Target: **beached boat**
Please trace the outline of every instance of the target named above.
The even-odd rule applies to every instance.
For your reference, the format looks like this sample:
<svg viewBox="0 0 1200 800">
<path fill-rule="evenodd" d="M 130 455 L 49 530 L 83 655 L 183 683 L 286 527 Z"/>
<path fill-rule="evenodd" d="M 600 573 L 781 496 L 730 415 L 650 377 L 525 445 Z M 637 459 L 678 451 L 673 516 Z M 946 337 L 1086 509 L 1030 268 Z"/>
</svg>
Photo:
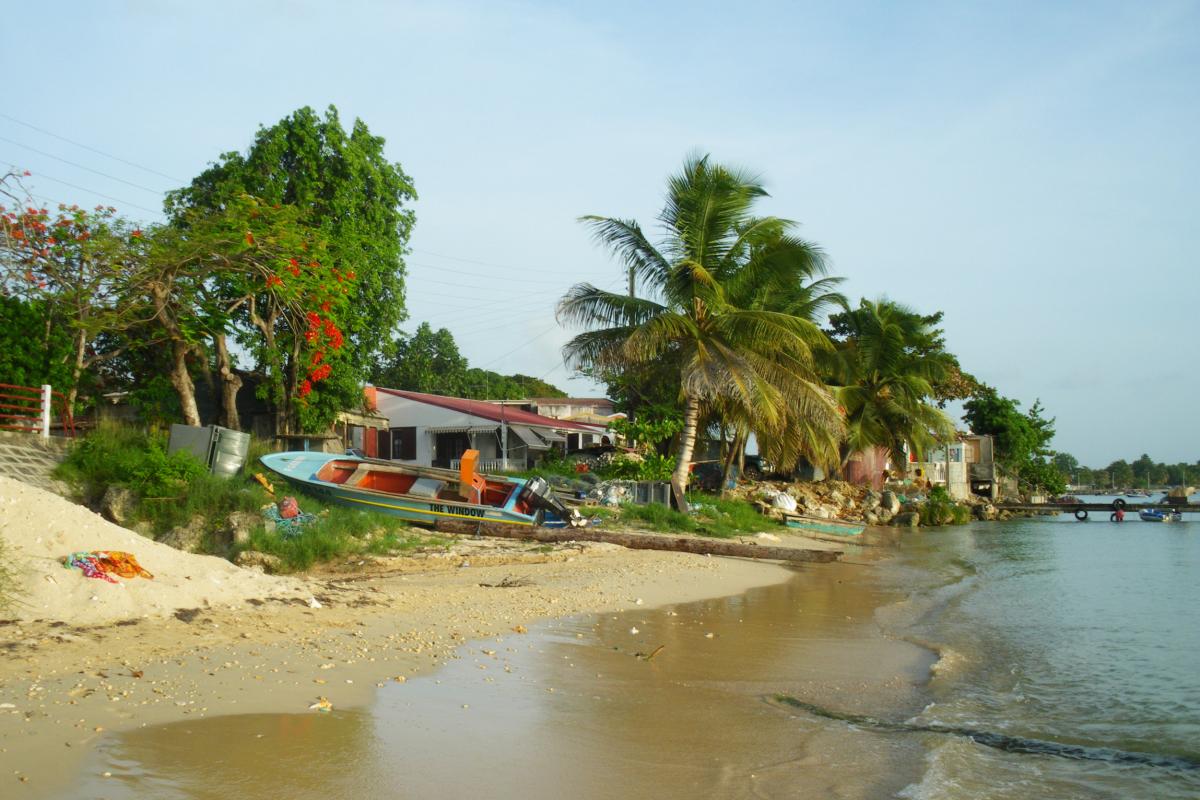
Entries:
<svg viewBox="0 0 1200 800">
<path fill-rule="evenodd" d="M 469 450 L 462 455 L 460 471 L 410 465 L 356 456 L 311 452 L 289 452 L 269 454 L 259 459 L 267 469 L 308 493 L 342 504 L 430 524 L 445 522 L 526 526 L 576 526 L 588 523 L 577 512 L 564 506 L 542 478 L 525 479 L 479 475 L 475 470 L 479 452 Z"/>
<path fill-rule="evenodd" d="M 1151 522 L 1178 522 L 1182 520 L 1182 513 L 1177 511 L 1154 509 L 1144 509 L 1139 512 L 1139 516 L 1142 521 Z"/>
<path fill-rule="evenodd" d="M 784 518 L 787 527 L 797 529 L 808 535 L 823 539 L 827 537 L 835 541 L 846 541 L 858 536 L 865 530 L 865 523 L 852 523 L 793 514 L 786 514 Z"/>
</svg>

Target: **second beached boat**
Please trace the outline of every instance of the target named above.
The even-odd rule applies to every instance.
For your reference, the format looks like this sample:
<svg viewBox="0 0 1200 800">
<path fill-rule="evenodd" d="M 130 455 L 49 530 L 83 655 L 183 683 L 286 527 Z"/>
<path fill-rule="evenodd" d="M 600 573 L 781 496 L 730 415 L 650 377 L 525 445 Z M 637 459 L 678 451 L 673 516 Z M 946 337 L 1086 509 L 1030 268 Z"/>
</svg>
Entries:
<svg viewBox="0 0 1200 800">
<path fill-rule="evenodd" d="M 479 475 L 475 470 L 479 452 L 468 450 L 462 457 L 460 471 L 415 466 L 353 456 L 313 452 L 286 452 L 264 455 L 260 460 L 266 468 L 307 492 L 337 503 L 388 514 L 413 521 L 434 524 L 442 522 L 529 526 L 578 526 L 589 522 L 556 498 L 547 483 L 539 478 L 526 479 Z"/>
</svg>

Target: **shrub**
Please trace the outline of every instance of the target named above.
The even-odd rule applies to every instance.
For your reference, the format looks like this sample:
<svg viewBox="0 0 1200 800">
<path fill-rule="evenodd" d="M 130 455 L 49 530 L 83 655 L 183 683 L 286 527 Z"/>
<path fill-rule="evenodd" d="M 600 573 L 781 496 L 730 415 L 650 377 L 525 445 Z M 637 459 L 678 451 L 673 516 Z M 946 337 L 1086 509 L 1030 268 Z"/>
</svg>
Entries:
<svg viewBox="0 0 1200 800">
<path fill-rule="evenodd" d="M 927 500 L 919 508 L 921 524 L 935 526 L 953 524 L 964 524 L 970 521 L 971 517 L 970 509 L 966 506 L 955 503 L 944 486 L 935 486 L 930 490 Z"/>
<path fill-rule="evenodd" d="M 648 481 L 669 481 L 676 462 L 673 457 L 653 453 L 637 458 L 630 458 L 623 454 L 618 455 L 608 464 L 598 469 L 597 474 L 605 480 L 614 479 Z"/>
</svg>

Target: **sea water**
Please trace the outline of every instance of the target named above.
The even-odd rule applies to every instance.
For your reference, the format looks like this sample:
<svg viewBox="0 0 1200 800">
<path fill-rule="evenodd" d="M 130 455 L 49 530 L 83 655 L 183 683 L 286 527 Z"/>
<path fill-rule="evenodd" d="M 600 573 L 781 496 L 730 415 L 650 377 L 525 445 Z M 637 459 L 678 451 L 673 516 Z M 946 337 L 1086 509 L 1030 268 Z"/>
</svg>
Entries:
<svg viewBox="0 0 1200 800">
<path fill-rule="evenodd" d="M 915 728 L 945 729 L 948 733 L 925 733 L 927 771 L 902 794 L 912 798 L 1200 798 L 1200 522 L 1187 513 L 1182 523 L 1143 523 L 1131 512 L 1120 525 L 1108 522 L 1108 514 L 1092 514 L 1088 523 L 1068 516 L 927 530 L 908 538 L 900 561 L 925 586 L 914 591 L 906 602 L 880 612 L 884 626 L 938 650 L 940 659 L 928 688 L 930 705 L 908 722 Z"/>
<path fill-rule="evenodd" d="M 381 688 L 370 707 L 322 714 L 249 715 L 190 721 L 109 736 L 93 755 L 69 796 L 196 798 L 478 797 L 501 798 L 892 797 L 921 798 L 1200 798 L 1200 523 L 1078 522 L 1065 516 L 904 532 L 898 549 L 852 548 L 842 564 L 801 567 L 792 581 L 730 597 L 663 608 L 561 620 L 461 648 L 458 659 L 430 675 Z"/>
</svg>

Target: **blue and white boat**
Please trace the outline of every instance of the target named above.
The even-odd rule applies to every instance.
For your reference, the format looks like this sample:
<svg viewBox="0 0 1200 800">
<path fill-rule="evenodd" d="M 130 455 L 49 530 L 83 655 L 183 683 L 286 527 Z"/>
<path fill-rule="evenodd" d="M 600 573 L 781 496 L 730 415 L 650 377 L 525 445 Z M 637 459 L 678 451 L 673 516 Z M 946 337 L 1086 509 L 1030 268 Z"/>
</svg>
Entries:
<svg viewBox="0 0 1200 800">
<path fill-rule="evenodd" d="M 309 494 L 344 505 L 383 513 L 426 524 L 455 523 L 459 525 L 576 526 L 588 523 L 576 511 L 569 509 L 556 498 L 547 483 L 541 478 L 526 479 L 479 475 L 475 470 L 479 452 L 468 449 L 461 459 L 462 467 L 459 471 L 417 466 L 355 456 L 313 452 L 289 452 L 269 454 L 260 459 L 264 467 Z"/>
<path fill-rule="evenodd" d="M 1142 509 L 1139 513 L 1140 520 L 1148 522 L 1178 522 L 1182 520 L 1182 513 L 1178 511 L 1154 509 Z"/>
</svg>

